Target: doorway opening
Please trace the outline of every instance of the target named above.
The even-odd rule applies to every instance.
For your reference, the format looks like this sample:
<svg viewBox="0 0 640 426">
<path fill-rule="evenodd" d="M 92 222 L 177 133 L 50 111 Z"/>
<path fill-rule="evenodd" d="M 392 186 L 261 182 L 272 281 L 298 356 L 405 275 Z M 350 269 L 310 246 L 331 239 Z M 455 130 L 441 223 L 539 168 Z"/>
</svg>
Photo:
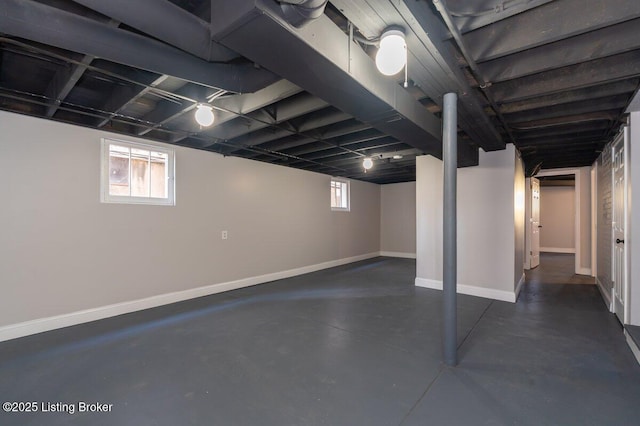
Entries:
<svg viewBox="0 0 640 426">
<path fill-rule="evenodd" d="M 593 264 L 591 244 L 592 240 L 591 188 L 591 172 L 589 168 L 555 169 L 539 171 L 534 178 L 527 178 L 526 243 L 525 270 L 531 270 L 547 259 L 552 265 L 559 262 L 565 265 L 573 260 L 573 274 L 580 275 L 593 276 L 591 265 Z"/>
</svg>

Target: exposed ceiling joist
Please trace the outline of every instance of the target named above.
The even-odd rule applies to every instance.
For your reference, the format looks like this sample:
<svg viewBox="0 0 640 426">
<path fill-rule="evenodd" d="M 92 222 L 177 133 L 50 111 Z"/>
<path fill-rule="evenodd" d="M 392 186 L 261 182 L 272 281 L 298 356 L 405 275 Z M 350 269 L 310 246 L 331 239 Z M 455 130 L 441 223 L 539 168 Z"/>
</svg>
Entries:
<svg viewBox="0 0 640 426">
<path fill-rule="evenodd" d="M 300 156 L 304 158 L 315 159 L 319 159 L 336 156 L 350 151 L 355 155 L 355 151 L 385 147 L 391 145 L 396 145 L 400 143 L 396 140 L 387 136 L 383 138 L 375 138 L 367 140 L 363 140 L 349 144 L 340 144 L 327 140 L 323 140 L 321 144 L 316 145 L 309 147 L 301 147 L 287 151 L 293 155 Z M 355 156 L 361 158 L 365 155 L 364 154 Z M 403 143 L 402 145 L 406 147 Z"/>
<path fill-rule="evenodd" d="M 578 114 L 565 116 L 554 118 L 536 120 L 518 123 L 514 123 L 512 127 L 517 130 L 525 130 L 549 128 L 556 126 L 563 126 L 569 124 L 587 123 L 595 121 L 607 120 L 611 122 L 615 120 L 619 117 L 619 110 L 608 110 L 582 114 Z"/>
<path fill-rule="evenodd" d="M 415 180 L 415 154 L 439 147 L 442 94 L 452 91 L 459 93 L 458 112 L 460 166 L 477 164 L 479 146 L 487 150 L 501 148 L 507 135 L 522 152 L 527 169 L 590 165 L 625 121 L 625 108 L 640 85 L 640 18 L 635 0 L 446 0 L 445 14 L 430 0 L 335 0 L 327 6 L 322 17 L 300 29 L 289 24 L 279 0 L 215 0 L 175 0 L 105 1 L 91 0 L 5 0 L 0 9 L 0 109 L 81 125 L 188 147 L 378 183 Z M 384 29 L 394 24 L 403 26 L 407 34 L 409 87 L 401 87 L 401 75 L 383 78 L 373 66 L 374 43 Z M 192 112 L 199 101 L 214 106 L 215 124 L 204 129 L 194 122 Z M 473 49 L 464 48 L 470 40 L 488 49 L 490 59 L 476 63 Z M 364 174 L 361 159 L 365 154 L 377 157 L 374 169 Z M 408 150 L 414 150 L 401 159 L 379 158 Z M 244 92 L 220 90 L 221 82 Z M 449 29 L 464 34 L 451 41 Z M 290 3 L 286 9 L 296 11 L 298 6 Z M 224 40 L 238 44 L 220 47 Z M 259 89 L 248 94 L 248 86 Z"/>
<path fill-rule="evenodd" d="M 297 117 L 320 110 L 329 106 L 326 102 L 318 98 L 311 96 L 305 93 L 296 96 L 296 102 L 284 102 L 279 105 L 275 117 L 269 115 L 268 119 L 255 117 L 260 112 L 258 111 L 246 115 L 250 120 L 242 123 L 237 120 L 229 122 L 222 126 L 212 128 L 212 129 L 202 133 L 204 134 L 222 139 L 243 145 L 257 145 L 289 134 L 296 133 L 293 129 L 282 126 L 272 128 L 269 126 L 275 126 Z M 229 152 L 234 151 L 231 148 Z"/>
<path fill-rule="evenodd" d="M 443 96 L 448 92 L 457 92 L 459 96 L 458 124 L 477 144 L 487 151 L 505 148 L 502 138 L 493 125 L 481 111 L 483 105 L 476 91 L 472 89 L 463 73 L 460 69 L 452 48 L 445 40 L 448 30 L 430 9 L 427 2 L 366 2 L 346 0 L 333 0 L 332 3 L 369 38 L 378 37 L 389 25 L 399 25 L 405 28 L 409 53 L 408 71 L 413 81 L 435 102 L 441 106 Z"/>
<path fill-rule="evenodd" d="M 212 22 L 212 27 L 216 29 L 215 40 L 273 71 L 356 118 L 433 155 L 441 157 L 441 121 L 432 115 L 406 91 L 395 82 L 385 78 L 377 72 L 372 60 L 335 25 L 325 14 L 300 29 L 294 29 L 283 18 L 279 6 L 273 2 L 245 0 L 228 2 L 230 9 L 233 2 L 233 9 L 222 20 Z M 462 162 L 466 161 L 465 152 L 460 155 Z M 287 49 L 279 48 L 286 45 Z"/>
<path fill-rule="evenodd" d="M 272 84 L 251 94 L 241 94 L 217 98 L 210 102 L 216 110 L 216 119 L 212 127 L 204 131 L 212 130 L 232 120 L 245 120 L 243 116 L 271 105 L 298 94 L 302 91 L 299 87 L 285 80 L 280 80 Z M 202 131 L 194 121 L 188 129 L 190 133 L 201 133 Z M 204 102 L 204 97 L 195 98 L 196 101 Z"/>
<path fill-rule="evenodd" d="M 610 109 L 623 108 L 629 101 L 629 94 L 621 94 L 623 95 L 610 96 L 594 99 L 589 102 L 574 102 L 539 108 L 529 110 L 510 114 L 506 116 L 509 121 L 515 123 L 545 119 L 585 113 L 589 113 L 606 109 Z"/>
<path fill-rule="evenodd" d="M 361 155 L 346 155 L 340 153 L 335 149 L 315 153 L 304 157 L 323 161 L 323 163 L 337 166 L 354 165 L 360 167 L 364 156 L 371 157 L 377 160 L 382 160 L 381 157 L 386 156 L 384 160 L 388 159 L 387 153 L 392 152 L 403 152 L 405 156 L 420 154 L 413 148 L 407 148 L 407 145 L 394 141 L 387 140 L 387 142 L 377 141 L 377 143 L 373 143 L 359 144 L 362 146 L 353 146 Z"/>
<path fill-rule="evenodd" d="M 640 27 L 640 18 L 638 18 L 598 30 L 514 54 L 481 64 L 480 68 L 487 79 L 493 83 L 508 80 L 601 58 L 633 50 L 640 48 L 640 38 L 638 34 Z"/>
<path fill-rule="evenodd" d="M 448 0 L 447 5 L 455 19 L 456 24 L 462 34 L 497 22 L 510 17 L 534 8 L 554 0 L 530 0 L 511 2 L 507 2 L 503 0 L 476 0 L 470 3 L 466 0 Z"/>
<path fill-rule="evenodd" d="M 571 124 L 561 125 L 546 129 L 532 130 L 516 130 L 517 137 L 519 141 L 530 139 L 538 139 L 536 138 L 544 139 L 549 137 L 575 133 L 583 131 L 599 131 L 603 132 L 609 128 L 610 124 L 607 120 L 600 121 L 594 121 L 586 123 Z"/>
<path fill-rule="evenodd" d="M 204 85 L 239 93 L 256 91 L 280 79 L 266 70 L 256 68 L 251 64 L 228 64 L 210 63 L 175 48 L 152 39 L 87 18 L 30 0 L 4 0 L 0 14 L 0 29 L 5 34 L 51 45 L 74 52 L 107 59 L 111 61 L 161 74 L 165 74 Z"/>
<path fill-rule="evenodd" d="M 60 70 L 56 73 L 44 95 L 53 100 L 47 109 L 46 116 L 49 117 L 53 117 L 60 104 L 67 96 L 75 86 L 86 70 L 88 65 L 96 58 L 89 55 L 85 55 L 78 65 L 73 65 Z"/>
<path fill-rule="evenodd" d="M 48 97 L 54 99 L 51 105 L 47 110 L 46 117 L 53 117 L 57 110 L 61 102 L 65 100 L 68 95 L 80 79 L 96 57 L 91 55 L 84 55 L 78 64 L 68 66 L 58 71 L 44 94 Z M 114 20 L 110 20 L 105 23 L 113 27 L 119 27 L 119 22 Z"/>
<path fill-rule="evenodd" d="M 297 135 L 291 135 L 290 137 L 277 140 L 270 141 L 264 144 L 264 147 L 272 150 L 288 152 L 288 150 L 311 143 L 319 139 L 326 140 L 335 140 L 335 143 L 349 143 L 355 141 L 369 140 L 386 136 L 384 134 L 366 124 L 351 119 L 328 126 L 314 137 L 308 137 Z"/>
<path fill-rule="evenodd" d="M 582 0 L 556 0 L 531 10 L 525 14 L 516 15 L 510 18 L 466 34 L 465 39 L 475 60 L 479 63 L 529 49 L 545 44 L 598 29 L 635 18 L 640 17 L 640 2 L 624 0 L 592 0 L 587 4 Z"/>
<path fill-rule="evenodd" d="M 633 93 L 638 86 L 640 79 L 629 79 L 610 83 L 606 83 L 601 85 L 551 94 L 525 100 L 502 104 L 499 108 L 503 114 L 507 114 L 564 104 L 575 102 L 588 101 L 593 101 L 594 99 L 619 95 Z"/>
<path fill-rule="evenodd" d="M 640 77 L 640 49 L 630 52 L 562 68 L 493 85 L 496 100 L 503 103 L 526 99 L 534 98 L 542 95 L 589 87 L 613 81 Z"/>
<path fill-rule="evenodd" d="M 207 61 L 222 62 L 227 62 L 238 57 L 236 53 L 212 41 L 210 35 L 209 23 L 201 19 L 167 0 L 108 0 L 73 0 L 75 2 L 128 25 L 182 50 L 192 54 Z"/>
<path fill-rule="evenodd" d="M 164 75 L 151 81 L 141 82 L 146 85 L 134 87 L 128 86 L 121 86 L 112 92 L 111 96 L 105 100 L 103 110 L 111 112 L 108 117 L 98 122 L 97 127 L 102 127 L 108 123 L 111 118 L 115 116 L 123 110 L 129 105 L 139 99 L 168 78 L 168 76 Z"/>
</svg>

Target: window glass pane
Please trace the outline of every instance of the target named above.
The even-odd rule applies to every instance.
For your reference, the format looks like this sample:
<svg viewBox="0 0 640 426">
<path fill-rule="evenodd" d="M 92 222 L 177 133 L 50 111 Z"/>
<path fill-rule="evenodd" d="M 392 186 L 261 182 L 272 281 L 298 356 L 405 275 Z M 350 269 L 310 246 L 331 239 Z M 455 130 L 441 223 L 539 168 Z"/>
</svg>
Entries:
<svg viewBox="0 0 640 426">
<path fill-rule="evenodd" d="M 331 207 L 335 209 L 342 209 L 349 210 L 349 186 L 348 182 L 335 181 L 331 180 Z"/>
<path fill-rule="evenodd" d="M 163 150 L 163 148 L 122 141 L 115 141 L 103 139 L 103 146 L 101 188 L 101 201 L 107 203 L 122 203 L 168 205 L 175 205 L 173 180 L 175 153 L 171 150 Z"/>
<path fill-rule="evenodd" d="M 131 148 L 131 195 L 141 197 L 149 197 L 150 193 L 150 180 L 149 151 L 135 148 Z"/>
<path fill-rule="evenodd" d="M 168 186 L 167 171 L 168 155 L 165 153 L 151 152 L 151 191 L 150 196 L 157 198 L 167 198 L 167 184 Z"/>
<path fill-rule="evenodd" d="M 109 195 L 120 195 L 129 196 L 129 148 L 115 145 L 109 145 Z"/>
<path fill-rule="evenodd" d="M 347 196 L 348 190 L 347 192 L 347 187 L 346 183 L 342 183 L 342 193 L 341 206 L 342 208 L 346 208 L 347 206 Z"/>
<path fill-rule="evenodd" d="M 341 187 L 340 182 L 336 181 L 332 181 L 331 184 L 331 207 L 334 208 L 340 208 L 341 206 Z"/>
<path fill-rule="evenodd" d="M 332 182 L 331 185 L 331 207 L 337 207 L 336 190 L 335 186 L 335 182 Z"/>
</svg>

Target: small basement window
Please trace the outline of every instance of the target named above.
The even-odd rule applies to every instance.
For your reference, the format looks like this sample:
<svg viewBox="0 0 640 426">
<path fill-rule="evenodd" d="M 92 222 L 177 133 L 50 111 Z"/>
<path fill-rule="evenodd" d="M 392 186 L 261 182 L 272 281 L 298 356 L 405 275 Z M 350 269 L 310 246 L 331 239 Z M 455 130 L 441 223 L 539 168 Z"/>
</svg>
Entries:
<svg viewBox="0 0 640 426">
<path fill-rule="evenodd" d="M 166 205 L 175 205 L 174 172 L 174 151 L 156 146 L 140 144 L 122 141 L 102 139 L 101 182 L 101 201 L 107 203 L 120 203 Z"/>
<path fill-rule="evenodd" d="M 332 210 L 337 211 L 350 211 L 350 182 L 346 180 L 337 179 L 333 178 L 331 181 L 331 206 Z"/>
</svg>

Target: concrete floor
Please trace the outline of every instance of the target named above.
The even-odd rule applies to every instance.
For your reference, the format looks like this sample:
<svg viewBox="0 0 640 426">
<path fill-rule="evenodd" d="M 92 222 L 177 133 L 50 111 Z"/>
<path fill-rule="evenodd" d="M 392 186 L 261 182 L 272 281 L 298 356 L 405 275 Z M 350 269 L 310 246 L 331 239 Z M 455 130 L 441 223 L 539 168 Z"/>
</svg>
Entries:
<svg viewBox="0 0 640 426">
<path fill-rule="evenodd" d="M 640 326 L 637 326 L 625 325 L 625 328 L 638 347 L 640 348 Z"/>
<path fill-rule="evenodd" d="M 553 253 L 541 253 L 541 257 L 540 266 L 530 270 L 526 271 L 527 282 L 539 284 L 591 284 L 595 285 L 595 278 L 590 276 L 575 274 L 575 254 Z"/>
<path fill-rule="evenodd" d="M 114 404 L 109 413 L 0 413 L 0 425 L 446 425 L 635 425 L 640 423 L 640 368 L 625 342 L 619 323 L 606 309 L 595 285 L 526 283 L 516 305 L 461 295 L 459 301 L 460 366 L 452 369 L 441 365 L 440 320 L 441 292 L 414 287 L 415 260 L 379 258 L 267 284 L 0 343 L 0 400 L 72 403 L 77 411 L 78 401 Z"/>
</svg>

